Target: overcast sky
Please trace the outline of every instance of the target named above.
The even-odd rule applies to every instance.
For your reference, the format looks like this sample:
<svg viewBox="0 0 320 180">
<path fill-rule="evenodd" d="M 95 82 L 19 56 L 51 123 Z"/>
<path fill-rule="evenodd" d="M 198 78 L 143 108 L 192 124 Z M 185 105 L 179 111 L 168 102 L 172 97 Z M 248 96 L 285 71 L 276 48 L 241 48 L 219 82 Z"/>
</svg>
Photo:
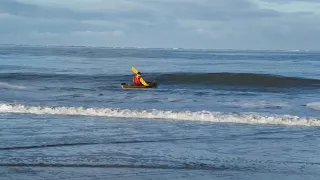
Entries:
<svg viewBox="0 0 320 180">
<path fill-rule="evenodd" d="M 189 48 L 241 49 L 299 49 L 320 50 L 320 0 L 0 0 L 0 44 L 30 44 L 53 45 L 78 45 L 136 47 Z"/>
</svg>

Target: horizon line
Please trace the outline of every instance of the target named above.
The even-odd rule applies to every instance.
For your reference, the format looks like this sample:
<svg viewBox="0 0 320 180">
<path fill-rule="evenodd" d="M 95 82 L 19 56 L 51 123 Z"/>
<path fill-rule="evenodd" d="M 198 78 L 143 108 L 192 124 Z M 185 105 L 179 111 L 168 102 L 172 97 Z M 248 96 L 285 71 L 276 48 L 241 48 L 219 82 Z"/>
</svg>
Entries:
<svg viewBox="0 0 320 180">
<path fill-rule="evenodd" d="M 278 51 L 297 52 L 316 52 L 320 51 L 320 50 L 297 49 L 248 49 L 228 48 L 220 48 L 222 49 L 216 48 L 192 48 L 172 47 L 150 47 L 130 46 L 104 46 L 84 45 L 63 45 L 49 44 L 45 45 L 41 44 L 25 44 L 3 43 L 5 44 L 0 43 L 0 46 L 34 46 L 43 47 L 47 46 L 56 47 L 86 47 L 101 48 L 120 49 L 157 49 L 162 50 L 160 49 L 169 50 L 206 50 L 230 51 Z"/>
</svg>

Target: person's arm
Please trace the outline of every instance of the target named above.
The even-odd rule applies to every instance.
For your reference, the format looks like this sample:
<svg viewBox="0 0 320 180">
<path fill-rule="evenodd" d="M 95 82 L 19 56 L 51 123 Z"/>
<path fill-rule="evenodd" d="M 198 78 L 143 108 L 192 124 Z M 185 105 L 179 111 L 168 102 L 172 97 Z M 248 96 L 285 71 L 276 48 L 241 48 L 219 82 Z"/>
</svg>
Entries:
<svg viewBox="0 0 320 180">
<path fill-rule="evenodd" d="M 144 86 L 149 86 L 149 84 L 145 82 L 143 78 L 141 76 L 140 81 Z"/>
</svg>

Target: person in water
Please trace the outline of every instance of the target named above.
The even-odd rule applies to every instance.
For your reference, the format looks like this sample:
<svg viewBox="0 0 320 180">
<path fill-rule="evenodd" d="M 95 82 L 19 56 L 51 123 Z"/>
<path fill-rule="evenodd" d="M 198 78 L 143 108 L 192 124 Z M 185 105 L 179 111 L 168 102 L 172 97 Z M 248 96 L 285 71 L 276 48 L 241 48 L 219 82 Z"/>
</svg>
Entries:
<svg viewBox="0 0 320 180">
<path fill-rule="evenodd" d="M 136 76 L 133 77 L 133 84 L 136 86 L 149 86 L 149 84 L 145 82 L 143 78 L 142 77 L 140 72 L 139 71 L 136 75 Z"/>
</svg>

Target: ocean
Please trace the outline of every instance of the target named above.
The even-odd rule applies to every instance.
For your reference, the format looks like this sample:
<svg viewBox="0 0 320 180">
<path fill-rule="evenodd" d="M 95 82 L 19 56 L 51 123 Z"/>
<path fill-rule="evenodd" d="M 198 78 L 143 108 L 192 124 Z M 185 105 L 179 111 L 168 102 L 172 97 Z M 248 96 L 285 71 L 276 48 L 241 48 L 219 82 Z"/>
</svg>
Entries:
<svg viewBox="0 0 320 180">
<path fill-rule="evenodd" d="M 0 45 L 0 179 L 78 179 L 201 179 L 237 180 L 242 179 L 277 179 L 281 180 L 310 179 L 320 179 L 320 52 L 310 51 L 224 50 L 196 49 L 110 48 L 105 47 Z M 121 89 L 121 83 L 131 83 L 134 75 L 131 71 L 131 67 L 136 67 L 146 81 L 158 80 L 158 87 L 149 89 Z"/>
</svg>

